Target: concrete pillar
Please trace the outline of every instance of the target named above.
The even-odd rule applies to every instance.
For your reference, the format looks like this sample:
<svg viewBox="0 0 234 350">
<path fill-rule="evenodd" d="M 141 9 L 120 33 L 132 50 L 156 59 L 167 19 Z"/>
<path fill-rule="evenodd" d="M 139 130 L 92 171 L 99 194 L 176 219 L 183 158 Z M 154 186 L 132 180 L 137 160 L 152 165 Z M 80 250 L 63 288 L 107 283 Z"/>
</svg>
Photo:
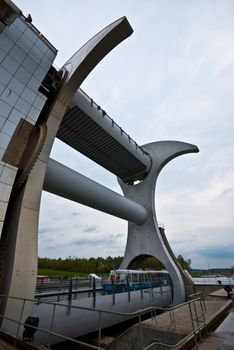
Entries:
<svg viewBox="0 0 234 350">
<path fill-rule="evenodd" d="M 195 146 L 187 143 L 172 141 L 162 141 L 148 144 L 143 146 L 144 150 L 149 153 L 152 159 L 152 167 L 147 177 L 141 182 L 135 185 L 128 185 L 118 178 L 118 181 L 122 189 L 125 196 L 143 206 L 147 209 L 148 214 L 146 222 L 141 225 L 134 224 L 129 222 L 128 227 L 128 235 L 126 248 L 123 261 L 120 267 L 124 269 L 129 267 L 134 260 L 143 255 L 155 257 L 161 261 L 169 273 L 172 280 L 174 295 L 173 304 L 178 304 L 185 301 L 185 290 L 182 276 L 176 263 L 174 256 L 171 255 L 169 250 L 168 250 L 158 226 L 155 209 L 155 189 L 158 176 L 161 170 L 168 162 L 176 157 L 186 153 L 198 152 L 198 148 Z"/>
<path fill-rule="evenodd" d="M 85 79 L 92 70 L 113 48 L 130 35 L 133 31 L 129 23 L 125 17 L 122 17 L 105 28 L 90 40 L 68 60 L 61 70 L 64 74 L 63 80 L 57 93 L 47 106 L 39 117 L 39 123 L 44 125 L 47 131 L 42 151 L 36 159 L 32 159 L 36 162 L 24 165 L 28 169 L 31 165 L 31 171 L 25 182 L 16 192 L 13 184 L 13 194 L 10 199 L 8 207 L 2 235 L 6 242 L 5 248 L 7 257 L 4 267 L 4 275 L 1 282 L 1 294 L 25 298 L 34 298 L 37 273 L 38 245 L 38 226 L 40 203 L 46 169 L 51 149 L 61 122 L 72 97 Z M 21 313 L 23 322 L 31 309 L 31 303 L 27 301 L 22 312 L 23 302 L 16 299 L 9 299 L 6 303 L 2 302 L 0 313 L 12 319 L 19 319 Z M 16 333 L 18 325 L 5 319 L 2 324 L 2 329 L 12 333 Z M 29 147 L 28 153 L 35 151 Z"/>
</svg>

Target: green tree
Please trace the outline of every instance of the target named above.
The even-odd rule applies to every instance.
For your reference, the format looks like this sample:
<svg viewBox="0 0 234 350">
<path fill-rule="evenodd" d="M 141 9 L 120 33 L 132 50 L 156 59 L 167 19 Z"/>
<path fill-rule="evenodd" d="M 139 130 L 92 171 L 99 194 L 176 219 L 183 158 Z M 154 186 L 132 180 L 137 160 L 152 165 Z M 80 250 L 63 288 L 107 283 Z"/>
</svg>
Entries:
<svg viewBox="0 0 234 350">
<path fill-rule="evenodd" d="M 191 259 L 185 260 L 182 255 L 178 255 L 177 260 L 181 266 L 183 270 L 187 270 L 190 271 L 191 269 L 191 265 L 192 263 Z"/>
</svg>

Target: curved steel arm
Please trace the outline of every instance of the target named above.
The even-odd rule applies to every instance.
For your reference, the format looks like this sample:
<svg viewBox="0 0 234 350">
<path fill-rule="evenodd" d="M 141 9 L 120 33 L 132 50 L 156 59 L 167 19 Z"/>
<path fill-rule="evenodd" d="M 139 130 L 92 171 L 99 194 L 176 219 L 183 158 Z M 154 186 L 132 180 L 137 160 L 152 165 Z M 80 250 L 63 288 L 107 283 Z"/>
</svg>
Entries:
<svg viewBox="0 0 234 350">
<path fill-rule="evenodd" d="M 67 84 L 72 90 L 76 91 L 80 85 L 97 64 L 115 47 L 134 32 L 128 21 L 126 17 L 122 17 L 109 25 L 103 29 L 93 37 L 84 45 L 65 63 L 63 67 L 69 72 L 66 78 Z"/>
</svg>

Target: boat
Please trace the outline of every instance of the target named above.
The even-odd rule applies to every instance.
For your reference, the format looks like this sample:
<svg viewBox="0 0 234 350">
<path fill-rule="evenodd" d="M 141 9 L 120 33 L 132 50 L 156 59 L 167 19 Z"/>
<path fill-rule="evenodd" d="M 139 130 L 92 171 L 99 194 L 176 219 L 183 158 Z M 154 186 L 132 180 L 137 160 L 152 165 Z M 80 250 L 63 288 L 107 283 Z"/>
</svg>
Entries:
<svg viewBox="0 0 234 350">
<path fill-rule="evenodd" d="M 122 270 L 112 270 L 110 273 L 109 278 L 107 282 L 103 281 L 103 290 L 106 292 L 112 292 L 114 288 L 116 293 L 122 292 L 126 292 L 129 290 L 134 290 L 154 288 L 162 286 L 171 285 L 170 277 L 168 272 L 164 270 L 157 271 L 155 270 L 126 270 L 120 269 Z"/>
<path fill-rule="evenodd" d="M 116 270 L 111 272 L 108 280 L 103 282 L 103 289 L 96 291 L 90 289 L 90 292 L 82 296 L 78 295 L 76 299 L 68 300 L 55 303 L 34 302 L 30 316 L 39 319 L 39 328 L 47 331 L 51 330 L 57 334 L 63 335 L 67 337 L 75 338 L 98 330 L 101 322 L 102 329 L 122 322 L 132 318 L 134 316 L 127 314 L 153 306 L 162 307 L 169 307 L 173 301 L 173 292 L 170 277 L 167 271 L 155 271 L 151 270 L 147 271 L 139 270 Z M 49 340 L 51 345 L 63 341 L 63 339 L 57 336 L 49 337 L 48 333 L 37 330 L 34 336 L 34 343 L 38 345 L 47 345 Z M 115 274 L 114 280 L 111 276 Z"/>
</svg>

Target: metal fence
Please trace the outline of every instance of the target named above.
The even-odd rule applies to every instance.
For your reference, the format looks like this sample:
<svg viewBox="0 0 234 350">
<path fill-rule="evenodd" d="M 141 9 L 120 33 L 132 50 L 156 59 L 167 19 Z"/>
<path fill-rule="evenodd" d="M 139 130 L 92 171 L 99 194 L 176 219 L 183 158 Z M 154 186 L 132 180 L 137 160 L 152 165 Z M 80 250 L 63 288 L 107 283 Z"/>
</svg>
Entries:
<svg viewBox="0 0 234 350">
<path fill-rule="evenodd" d="M 116 297 L 117 293 L 124 292 L 119 290 L 119 286 L 122 286 L 122 283 L 116 282 L 112 282 L 110 291 L 103 290 L 103 282 L 108 281 L 108 280 L 103 279 L 97 282 L 95 278 L 83 279 L 82 281 L 72 278 L 64 280 L 62 279 L 57 279 L 50 281 L 50 280 L 43 283 L 43 290 L 39 284 L 36 290 L 35 298 L 38 300 L 43 301 L 43 300 L 57 302 L 68 300 L 76 299 L 80 297 L 88 296 L 93 298 L 94 306 L 95 308 L 95 301 L 97 296 L 101 294 L 112 294 L 112 304 L 115 305 Z M 141 299 L 144 299 L 144 295 L 143 291 L 147 289 L 151 293 L 152 298 L 157 288 L 158 293 L 163 294 L 163 286 L 160 280 L 158 281 L 160 285 L 156 288 L 154 282 L 150 281 L 148 287 L 145 287 L 141 280 L 138 285 L 136 289 L 140 291 Z M 131 294 L 135 289 L 130 283 L 127 277 L 124 291 L 126 292 L 128 296 L 128 302 L 131 302 Z M 169 283 L 170 293 L 172 299 L 172 287 Z"/>
<path fill-rule="evenodd" d="M 36 299 L 19 298 L 11 296 L 0 295 L 1 303 L 8 301 L 8 299 L 20 300 L 22 304 L 18 319 L 11 318 L 4 315 L 0 315 L 0 319 L 9 321 L 17 325 L 17 331 L 13 335 L 15 338 L 15 347 L 18 341 L 22 339 L 20 328 L 23 327 L 27 327 L 35 331 L 39 331 L 48 334 L 48 340 L 47 344 L 48 349 L 51 349 L 52 339 L 54 336 L 59 338 L 63 341 L 67 341 L 81 345 L 86 348 L 104 350 L 101 346 L 102 334 L 102 318 L 104 314 L 108 314 L 122 316 L 123 318 L 137 318 L 138 322 L 140 339 L 139 345 L 139 349 L 144 350 L 148 350 L 158 345 L 168 349 L 177 347 L 193 335 L 196 348 L 197 349 L 198 340 L 201 340 L 201 331 L 203 327 L 207 332 L 207 328 L 205 316 L 206 309 L 204 300 L 202 299 L 202 295 L 197 293 L 198 294 L 191 295 L 190 300 L 182 304 L 170 308 L 150 307 L 133 312 L 127 313 L 97 309 L 93 309 L 79 306 L 58 303 L 44 302 L 44 304 L 53 305 L 53 309 L 51 321 L 49 329 L 45 329 L 27 324 L 22 320 L 26 303 L 38 303 Z M 189 313 L 192 326 L 192 331 L 181 340 L 173 345 L 155 340 L 150 344 L 144 347 L 142 328 L 142 316 L 147 313 L 151 313 L 152 320 L 154 320 L 155 328 L 157 328 L 157 313 L 168 311 L 170 320 L 169 328 L 176 326 L 176 321 L 174 311 L 183 306 L 187 306 Z M 72 309 L 79 309 L 86 310 L 98 313 L 98 346 L 92 345 L 72 338 L 54 331 L 54 323 L 55 311 L 57 307 L 64 307 Z M 201 313 L 198 313 L 197 307 L 198 303 L 200 306 Z M 201 316 L 203 320 L 199 320 Z"/>
</svg>

